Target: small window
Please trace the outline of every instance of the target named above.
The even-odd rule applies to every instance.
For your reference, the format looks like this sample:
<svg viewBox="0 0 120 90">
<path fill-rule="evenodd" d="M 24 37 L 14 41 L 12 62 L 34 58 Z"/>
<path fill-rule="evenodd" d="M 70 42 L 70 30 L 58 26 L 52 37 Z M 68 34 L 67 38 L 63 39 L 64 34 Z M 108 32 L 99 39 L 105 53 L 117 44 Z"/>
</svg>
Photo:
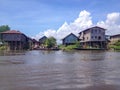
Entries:
<svg viewBox="0 0 120 90">
<path fill-rule="evenodd" d="M 91 30 L 91 33 L 93 33 L 93 30 Z"/>
<path fill-rule="evenodd" d="M 97 33 L 97 30 L 94 31 Z"/>
<path fill-rule="evenodd" d="M 91 38 L 93 39 L 93 35 Z"/>
<path fill-rule="evenodd" d="M 83 37 L 83 40 L 85 40 L 85 37 Z"/>
<path fill-rule="evenodd" d="M 101 33 L 101 30 L 99 30 L 99 33 Z"/>
<path fill-rule="evenodd" d="M 87 39 L 88 41 L 88 36 Z"/>
<path fill-rule="evenodd" d="M 95 39 L 97 39 L 97 36 L 95 36 Z"/>
<path fill-rule="evenodd" d="M 98 40 L 101 40 L 101 36 L 100 37 L 99 35 Z"/>
</svg>

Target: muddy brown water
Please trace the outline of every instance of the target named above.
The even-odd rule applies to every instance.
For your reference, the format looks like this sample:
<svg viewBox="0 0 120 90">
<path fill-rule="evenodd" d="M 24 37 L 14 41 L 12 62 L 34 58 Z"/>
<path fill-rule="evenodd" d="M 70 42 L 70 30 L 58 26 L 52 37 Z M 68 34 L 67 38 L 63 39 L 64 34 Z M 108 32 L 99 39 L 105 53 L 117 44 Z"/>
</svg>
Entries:
<svg viewBox="0 0 120 90">
<path fill-rule="evenodd" d="M 3 55 L 3 53 L 0 57 L 0 90 L 120 90 L 120 52 L 99 51 L 71 51 L 67 52 L 63 51 L 27 51 L 21 53 L 23 54 Z"/>
</svg>

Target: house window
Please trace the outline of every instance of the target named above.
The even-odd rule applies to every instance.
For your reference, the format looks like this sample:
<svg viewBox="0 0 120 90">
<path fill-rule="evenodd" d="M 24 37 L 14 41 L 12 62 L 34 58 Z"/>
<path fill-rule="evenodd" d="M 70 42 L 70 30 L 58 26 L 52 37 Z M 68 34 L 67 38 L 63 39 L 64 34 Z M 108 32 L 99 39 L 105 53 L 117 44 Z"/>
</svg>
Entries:
<svg viewBox="0 0 120 90">
<path fill-rule="evenodd" d="M 91 38 L 93 39 L 93 35 Z"/>
<path fill-rule="evenodd" d="M 100 37 L 99 35 L 98 40 L 101 40 L 101 36 Z"/>
<path fill-rule="evenodd" d="M 95 36 L 95 39 L 97 39 L 97 36 Z"/>
<path fill-rule="evenodd" d="M 99 30 L 99 33 L 101 33 L 101 30 Z"/>
<path fill-rule="evenodd" d="M 95 29 L 96 34 L 97 32 L 97 30 Z"/>
<path fill-rule="evenodd" d="M 91 30 L 91 33 L 93 33 L 93 30 Z"/>
<path fill-rule="evenodd" d="M 88 41 L 88 36 L 87 39 Z"/>
</svg>

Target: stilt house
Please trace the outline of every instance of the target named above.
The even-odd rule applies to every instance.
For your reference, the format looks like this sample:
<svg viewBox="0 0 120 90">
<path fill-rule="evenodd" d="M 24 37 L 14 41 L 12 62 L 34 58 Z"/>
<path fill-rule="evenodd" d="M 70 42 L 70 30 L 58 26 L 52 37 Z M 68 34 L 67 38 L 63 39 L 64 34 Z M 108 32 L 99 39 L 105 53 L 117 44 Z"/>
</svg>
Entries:
<svg viewBox="0 0 120 90">
<path fill-rule="evenodd" d="M 1 33 L 2 41 L 6 43 L 8 50 L 21 50 L 26 49 L 28 44 L 28 40 L 27 36 L 19 31 L 13 30 L 8 30 L 10 31 L 3 32 Z"/>
</svg>

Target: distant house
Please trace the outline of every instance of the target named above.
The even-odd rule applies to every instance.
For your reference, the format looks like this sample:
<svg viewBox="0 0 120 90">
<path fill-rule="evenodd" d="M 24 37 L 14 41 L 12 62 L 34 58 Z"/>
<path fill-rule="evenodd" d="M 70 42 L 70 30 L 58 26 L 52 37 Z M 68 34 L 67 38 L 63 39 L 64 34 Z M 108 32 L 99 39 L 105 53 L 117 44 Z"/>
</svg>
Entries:
<svg viewBox="0 0 120 90">
<path fill-rule="evenodd" d="M 106 48 L 106 38 L 105 33 L 106 29 L 96 26 L 95 27 L 89 28 L 85 30 L 83 30 L 83 31 L 79 33 L 79 36 L 80 42 L 84 49 L 85 48 Z"/>
<path fill-rule="evenodd" d="M 39 43 L 36 39 L 32 39 L 33 45 L 33 49 L 37 49 L 39 47 Z"/>
<path fill-rule="evenodd" d="M 32 38 L 28 37 L 27 36 L 28 46 L 30 47 L 28 47 L 31 51 L 33 49 L 34 43 Z"/>
<path fill-rule="evenodd" d="M 44 36 L 43 37 L 39 39 L 39 41 L 40 45 L 44 44 L 45 40 L 46 42 L 47 37 L 45 36 Z"/>
<path fill-rule="evenodd" d="M 116 43 L 114 42 L 120 41 L 120 34 L 118 34 L 110 36 L 110 40 L 111 44 Z"/>
<path fill-rule="evenodd" d="M 19 31 L 13 30 L 9 30 L 11 31 L 2 32 L 1 35 L 2 41 L 6 43 L 7 44 L 8 50 L 22 50 L 26 48 L 28 44 L 27 40 L 27 36 Z"/>
<path fill-rule="evenodd" d="M 78 40 L 79 42 L 79 38 L 75 35 L 72 33 L 71 33 L 64 38 L 62 40 L 63 45 L 70 45 L 75 44 Z"/>
</svg>

